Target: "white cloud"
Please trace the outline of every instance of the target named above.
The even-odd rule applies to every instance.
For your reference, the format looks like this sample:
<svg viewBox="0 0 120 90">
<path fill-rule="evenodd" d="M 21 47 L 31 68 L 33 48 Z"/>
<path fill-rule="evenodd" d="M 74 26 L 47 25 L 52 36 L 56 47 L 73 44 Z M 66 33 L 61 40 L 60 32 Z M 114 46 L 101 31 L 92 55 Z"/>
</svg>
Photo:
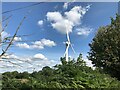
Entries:
<svg viewBox="0 0 120 90">
<path fill-rule="evenodd" d="M 66 19 L 65 19 L 63 20 L 62 20 L 58 22 L 52 24 L 52 27 L 60 32 L 64 34 L 66 34 L 67 30 L 68 32 L 72 32 L 73 26 L 74 26 L 73 23 Z"/>
<path fill-rule="evenodd" d="M 34 70 L 37 71 L 41 70 L 43 67 L 48 66 L 52 67 L 53 66 L 59 63 L 59 61 L 51 60 L 46 58 L 46 56 L 40 53 L 38 53 L 32 56 L 25 56 L 27 57 L 23 56 L 25 57 L 21 56 L 23 57 L 14 55 L 9 55 L 7 59 L 2 60 L 0 63 L 1 66 L 0 67 L 2 67 L 2 69 L 0 69 L 0 71 L 1 73 L 9 71 L 13 71 L 24 72 L 24 71 L 33 72 Z M 8 61 L 10 61 L 14 63 L 16 63 L 16 65 L 9 62 L 5 62 Z M 17 66 L 19 65 L 23 67 L 21 67 Z M 29 63 L 27 63 L 28 60 Z"/>
<path fill-rule="evenodd" d="M 32 49 L 44 49 L 45 46 L 50 47 L 56 46 L 56 43 L 55 42 L 48 39 L 42 39 L 39 41 L 32 42 L 32 44 L 30 45 L 26 43 L 22 43 L 24 44 L 20 43 L 19 43 L 15 45 L 21 48 Z"/>
<path fill-rule="evenodd" d="M 46 16 L 47 16 L 47 20 L 51 22 L 51 26 L 58 31 L 64 34 L 66 34 L 67 30 L 69 33 L 72 32 L 74 26 L 76 26 L 80 24 L 81 24 L 81 19 L 86 12 L 87 12 L 90 7 L 91 6 L 87 7 L 89 6 L 84 7 L 78 6 L 73 7 L 70 11 L 67 12 L 64 12 L 64 15 L 63 15 L 59 12 L 48 12 Z"/>
<path fill-rule="evenodd" d="M 65 2 L 63 6 L 64 9 L 67 9 L 68 8 L 69 2 Z"/>
<path fill-rule="evenodd" d="M 15 45 L 21 48 L 25 48 L 30 49 L 30 47 L 27 43 L 23 43 L 22 45 L 22 43 L 19 43 Z"/>
<path fill-rule="evenodd" d="M 69 1 L 64 3 L 63 8 L 66 9 L 67 9 L 69 5 L 76 1 L 77 0 L 71 0 L 69 3 Z"/>
<path fill-rule="evenodd" d="M 11 35 L 10 34 L 4 31 L 1 33 L 1 37 L 0 37 L 2 41 L 2 42 L 9 41 L 13 38 L 9 36 Z M 13 41 L 13 42 L 18 41 L 22 41 L 21 37 L 15 37 Z M 2 45 L 1 43 L 0 45 Z"/>
<path fill-rule="evenodd" d="M 4 55 L 0 58 L 5 59 L 15 58 L 19 58 L 15 55 L 13 54 L 8 55 L 10 54 L 6 54 Z"/>
<path fill-rule="evenodd" d="M 41 42 L 44 46 L 53 47 L 51 46 L 56 46 L 56 43 L 53 41 L 45 39 L 42 39 Z"/>
<path fill-rule="evenodd" d="M 10 34 L 4 31 L 1 33 L 1 36 L 2 40 L 5 38 L 10 36 Z"/>
<path fill-rule="evenodd" d="M 16 37 L 15 36 L 14 41 L 22 41 L 21 37 Z"/>
<path fill-rule="evenodd" d="M 46 16 L 47 16 L 47 20 L 55 22 L 59 22 L 59 21 L 63 20 L 63 18 L 60 12 L 48 12 Z"/>
<path fill-rule="evenodd" d="M 8 57 L 10 58 L 17 58 L 19 57 L 13 54 Z"/>
<path fill-rule="evenodd" d="M 38 25 L 42 26 L 43 24 L 43 20 L 39 20 L 38 23 Z"/>
<path fill-rule="evenodd" d="M 76 6 L 72 8 L 69 12 L 65 12 L 66 18 L 70 21 L 75 25 L 79 24 L 81 19 L 86 12 L 87 11 L 86 8 L 84 8 L 80 6 Z"/>
<path fill-rule="evenodd" d="M 93 68 L 91 69 L 95 69 L 95 67 L 93 67 L 92 61 L 88 60 L 87 56 L 89 55 L 87 54 L 83 54 L 83 59 L 86 63 L 87 66 Z"/>
<path fill-rule="evenodd" d="M 42 45 L 32 44 L 34 45 L 30 45 L 30 49 L 44 49 L 44 46 Z"/>
<path fill-rule="evenodd" d="M 43 54 L 39 53 L 37 54 L 36 55 L 35 53 L 34 58 L 43 60 L 47 60 L 47 59 Z"/>
<path fill-rule="evenodd" d="M 85 61 L 87 66 L 92 67 L 93 67 L 92 62 L 89 60 L 88 59 L 86 56 L 83 56 L 83 60 Z"/>
<path fill-rule="evenodd" d="M 84 27 L 80 27 L 82 28 L 77 28 L 76 31 L 77 31 L 77 35 L 84 35 L 88 36 L 91 32 L 93 29 L 92 28 Z"/>
</svg>

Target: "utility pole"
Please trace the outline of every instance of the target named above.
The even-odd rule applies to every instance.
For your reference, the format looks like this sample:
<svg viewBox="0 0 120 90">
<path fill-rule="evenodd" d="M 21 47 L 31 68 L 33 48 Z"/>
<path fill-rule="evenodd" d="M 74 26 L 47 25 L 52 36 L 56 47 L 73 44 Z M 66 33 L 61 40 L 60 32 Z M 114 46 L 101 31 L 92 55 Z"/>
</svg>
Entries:
<svg viewBox="0 0 120 90">
<path fill-rule="evenodd" d="M 2 34 L 1 36 L 2 32 L 2 24 L 0 20 L 0 47 L 2 44 Z"/>
<path fill-rule="evenodd" d="M 1 34 L 2 32 L 2 15 L 0 15 L 0 44 L 1 46 L 2 38 Z M 0 13 L 2 13 L 2 4 L 1 0 L 0 1 Z"/>
<path fill-rule="evenodd" d="M 118 13 L 120 16 L 120 0 L 118 3 Z"/>
</svg>

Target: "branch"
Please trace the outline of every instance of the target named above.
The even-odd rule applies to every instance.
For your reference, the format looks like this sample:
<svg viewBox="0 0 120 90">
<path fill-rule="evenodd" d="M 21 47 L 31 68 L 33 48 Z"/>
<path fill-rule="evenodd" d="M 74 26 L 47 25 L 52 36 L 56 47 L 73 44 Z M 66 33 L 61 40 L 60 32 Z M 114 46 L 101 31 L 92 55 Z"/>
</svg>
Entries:
<svg viewBox="0 0 120 90">
<path fill-rule="evenodd" d="M 6 18 L 1 21 L 3 22 L 7 20 L 13 16 L 11 15 Z"/>
<path fill-rule="evenodd" d="M 0 58 L 4 55 L 12 44 L 12 41 L 13 43 L 15 36 L 16 38 L 17 33 L 21 26 L 26 17 L 27 16 L 24 16 L 17 29 L 13 37 L 10 42 L 6 48 L 0 56 Z"/>
<path fill-rule="evenodd" d="M 9 23 L 9 22 L 8 20 L 4 27 L 0 33 L 2 33 L 4 30 L 5 32 L 5 30 L 7 27 Z"/>
<path fill-rule="evenodd" d="M 10 61 L 0 60 L 1 61 L 8 62 L 14 65 L 22 67 L 24 67 L 16 63 L 14 63 Z"/>
</svg>

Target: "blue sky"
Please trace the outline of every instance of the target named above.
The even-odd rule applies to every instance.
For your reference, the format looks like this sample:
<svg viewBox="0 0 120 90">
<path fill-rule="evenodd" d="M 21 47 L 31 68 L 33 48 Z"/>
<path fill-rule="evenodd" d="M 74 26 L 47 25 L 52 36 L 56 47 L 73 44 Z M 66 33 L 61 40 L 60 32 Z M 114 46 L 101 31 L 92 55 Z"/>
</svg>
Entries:
<svg viewBox="0 0 120 90">
<path fill-rule="evenodd" d="M 14 45 L 9 49 L 8 53 L 12 54 L 12 56 L 9 56 L 9 60 L 11 60 L 10 57 L 20 58 L 21 59 L 25 58 L 30 60 L 30 62 L 35 65 L 30 65 L 29 65 L 25 63 L 20 63 L 22 66 L 27 68 L 26 71 L 31 71 L 31 69 L 28 69 L 27 66 L 32 68 L 38 68 L 35 70 L 39 70 L 42 67 L 46 65 L 52 66 L 60 62 L 59 58 L 64 55 L 65 49 L 65 45 L 62 43 L 66 41 L 66 37 L 65 30 L 63 30 L 65 24 L 69 26 L 64 29 L 69 29 L 69 33 L 71 41 L 76 52 L 75 55 L 70 47 L 69 51 L 69 55 L 73 58 L 77 58 L 77 56 L 81 53 L 82 53 L 85 60 L 90 64 L 88 60 L 86 58 L 87 52 L 89 51 L 89 47 L 88 45 L 92 40 L 95 35 L 95 34 L 100 26 L 105 26 L 109 24 L 110 24 L 110 17 L 115 17 L 115 15 L 118 11 L 118 6 L 116 2 L 110 2 L 112 3 L 106 2 L 97 3 L 93 2 L 89 3 L 90 2 L 83 2 L 85 3 L 79 2 L 68 3 L 58 2 L 60 3 L 54 2 L 49 3 L 45 2 L 47 3 L 42 3 L 39 5 L 32 7 L 15 11 L 4 14 L 3 13 L 3 17 L 7 17 L 11 15 L 12 15 L 9 22 L 8 26 L 5 31 L 4 33 L 8 33 L 5 35 L 11 36 L 13 35 L 17 27 L 22 19 L 27 13 L 27 12 L 31 12 L 29 14 L 23 23 L 17 35 L 27 35 L 32 34 L 32 35 L 24 37 L 16 37 L 16 41 L 20 41 L 18 42 L 14 42 Z M 7 2 L 2 4 L 2 11 L 12 10 L 13 9 L 26 6 L 33 4 L 33 3 L 26 2 L 22 3 L 11 3 Z M 9 65 L 9 69 L 5 70 L 5 69 L 0 70 L 2 72 L 4 71 L 19 70 L 16 68 L 13 69 L 13 65 Z M 42 66 L 38 67 L 34 66 L 38 63 Z M 3 25 L 7 24 L 3 21 Z M 73 14 L 73 17 L 70 17 L 71 14 Z M 30 41 L 28 42 L 21 42 L 23 41 Z M 64 21 L 68 21 L 69 22 L 64 22 Z M 20 71 L 22 70 L 24 69 L 20 69 Z"/>
</svg>

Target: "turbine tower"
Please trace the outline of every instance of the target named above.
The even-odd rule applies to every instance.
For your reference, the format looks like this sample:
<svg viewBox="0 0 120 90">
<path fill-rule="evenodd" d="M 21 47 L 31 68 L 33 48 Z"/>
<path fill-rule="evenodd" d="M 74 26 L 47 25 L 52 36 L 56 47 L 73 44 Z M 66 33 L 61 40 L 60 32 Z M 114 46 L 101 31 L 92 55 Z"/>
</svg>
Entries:
<svg viewBox="0 0 120 90">
<path fill-rule="evenodd" d="M 68 63 L 69 59 L 69 52 L 68 54 L 69 50 L 70 45 L 72 49 L 75 54 L 75 52 L 74 48 L 73 48 L 71 43 L 70 40 L 69 33 L 67 29 L 66 35 L 67 39 L 66 43 L 65 41 L 66 49 L 64 55 L 65 58 Z"/>
</svg>

